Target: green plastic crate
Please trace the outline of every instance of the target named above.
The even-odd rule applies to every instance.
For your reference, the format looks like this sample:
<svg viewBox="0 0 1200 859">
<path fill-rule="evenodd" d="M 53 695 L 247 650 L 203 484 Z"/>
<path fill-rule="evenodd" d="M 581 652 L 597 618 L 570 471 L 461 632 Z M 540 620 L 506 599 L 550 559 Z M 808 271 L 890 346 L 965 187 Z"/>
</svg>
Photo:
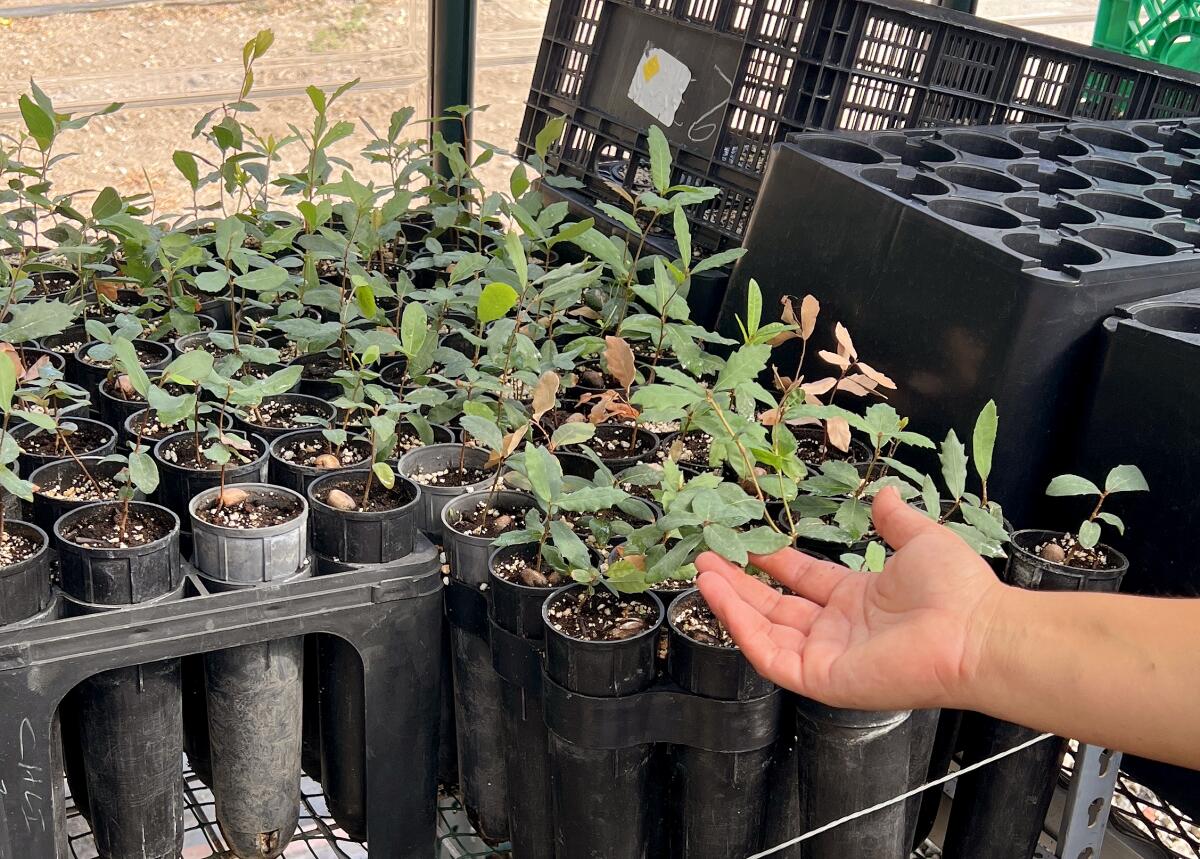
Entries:
<svg viewBox="0 0 1200 859">
<path fill-rule="evenodd" d="M 1095 46 L 1193 71 L 1200 71 L 1200 0 L 1100 0 L 1093 40 Z"/>
</svg>

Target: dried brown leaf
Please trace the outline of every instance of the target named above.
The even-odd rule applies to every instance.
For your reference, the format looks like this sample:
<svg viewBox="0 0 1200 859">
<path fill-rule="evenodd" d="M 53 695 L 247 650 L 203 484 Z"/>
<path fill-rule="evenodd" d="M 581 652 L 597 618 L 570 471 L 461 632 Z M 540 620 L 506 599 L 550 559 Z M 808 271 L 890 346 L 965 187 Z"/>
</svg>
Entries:
<svg viewBox="0 0 1200 859">
<path fill-rule="evenodd" d="M 527 433 L 527 426 L 523 425 L 518 427 L 508 434 L 504 436 L 502 451 L 504 458 L 511 456 L 520 446 Z"/>
<path fill-rule="evenodd" d="M 838 345 L 838 353 L 848 358 L 852 361 L 857 360 L 857 354 L 852 340 L 846 327 L 839 322 L 835 324 L 835 335 Z"/>
<path fill-rule="evenodd" d="M 826 422 L 826 427 L 830 443 L 836 448 L 844 452 L 849 450 L 851 440 L 850 429 L 849 425 L 845 419 L 835 417 L 829 418 Z"/>
<path fill-rule="evenodd" d="M 800 335 L 793 331 L 783 331 L 767 342 L 772 346 L 778 346 L 792 339 L 798 339 Z"/>
<path fill-rule="evenodd" d="M 807 383 L 800 385 L 806 396 L 806 400 L 821 396 L 834 389 L 837 383 L 837 379 L 833 377 L 826 377 L 826 378 Z"/>
<path fill-rule="evenodd" d="M 759 421 L 765 426 L 772 427 L 778 424 L 782 418 L 778 408 L 774 408 L 762 413 Z"/>
<path fill-rule="evenodd" d="M 805 296 L 801 303 L 800 322 L 800 337 L 806 340 L 810 338 L 815 329 L 816 323 L 820 310 L 820 304 L 816 297 L 810 294 Z"/>
<path fill-rule="evenodd" d="M 40 374 L 41 369 L 50 364 L 50 360 L 48 356 L 42 356 L 33 363 L 19 378 L 22 382 L 36 379 Z"/>
<path fill-rule="evenodd" d="M 878 386 L 892 390 L 896 390 L 896 384 L 891 378 L 862 361 L 857 361 L 857 367 L 862 373 L 876 383 Z"/>
<path fill-rule="evenodd" d="M 781 320 L 785 323 L 790 325 L 799 326 L 799 321 L 796 316 L 791 296 L 783 296 L 781 299 L 782 308 L 781 315 Z"/>
<path fill-rule="evenodd" d="M 821 349 L 818 353 L 822 359 L 844 370 L 850 369 L 851 361 L 849 358 L 839 353 L 837 354 Z"/>
<path fill-rule="evenodd" d="M 863 374 L 855 374 L 842 379 L 837 383 L 838 390 L 845 391 L 857 396 L 868 396 L 874 389 L 877 385 Z"/>
<path fill-rule="evenodd" d="M 119 284 L 117 282 L 104 280 L 98 280 L 94 286 L 98 294 L 111 301 L 116 301 L 117 297 Z"/>
<path fill-rule="evenodd" d="M 560 377 L 552 371 L 546 371 L 540 377 L 533 391 L 532 404 L 532 415 L 534 422 L 539 421 L 544 414 L 554 407 L 557 393 L 560 387 L 561 381 Z"/>
<path fill-rule="evenodd" d="M 633 353 L 627 342 L 621 337 L 610 335 L 605 337 L 606 347 L 604 355 L 608 371 L 622 386 L 627 392 L 630 388 L 635 378 L 635 362 Z"/>
</svg>

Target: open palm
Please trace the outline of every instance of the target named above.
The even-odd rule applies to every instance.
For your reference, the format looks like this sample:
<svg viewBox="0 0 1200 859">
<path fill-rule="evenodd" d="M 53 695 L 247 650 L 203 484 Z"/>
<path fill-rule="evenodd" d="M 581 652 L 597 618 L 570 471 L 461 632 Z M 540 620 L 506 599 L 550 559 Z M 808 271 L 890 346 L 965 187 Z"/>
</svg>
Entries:
<svg viewBox="0 0 1200 859">
<path fill-rule="evenodd" d="M 1003 588 L 987 564 L 953 532 L 906 505 L 890 487 L 879 494 L 873 505 L 874 527 L 895 551 L 882 573 L 861 573 L 787 549 L 751 561 L 796 595 L 784 595 L 711 552 L 698 558 L 700 591 L 759 674 L 779 685 L 832 706 L 875 710 L 954 706 L 970 678 L 993 605 Z"/>
</svg>

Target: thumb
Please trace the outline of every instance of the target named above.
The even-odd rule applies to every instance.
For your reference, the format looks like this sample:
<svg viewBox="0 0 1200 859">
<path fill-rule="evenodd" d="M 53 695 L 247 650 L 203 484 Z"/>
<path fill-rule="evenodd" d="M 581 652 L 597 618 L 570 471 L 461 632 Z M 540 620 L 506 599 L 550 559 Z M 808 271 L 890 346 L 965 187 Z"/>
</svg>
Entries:
<svg viewBox="0 0 1200 859">
<path fill-rule="evenodd" d="M 911 507 L 902 500 L 895 487 L 886 487 L 875 498 L 872 508 L 872 515 L 875 527 L 878 532 L 894 550 L 898 550 L 920 534 L 931 531 L 935 531 L 938 527 L 937 523 L 921 512 Z"/>
</svg>

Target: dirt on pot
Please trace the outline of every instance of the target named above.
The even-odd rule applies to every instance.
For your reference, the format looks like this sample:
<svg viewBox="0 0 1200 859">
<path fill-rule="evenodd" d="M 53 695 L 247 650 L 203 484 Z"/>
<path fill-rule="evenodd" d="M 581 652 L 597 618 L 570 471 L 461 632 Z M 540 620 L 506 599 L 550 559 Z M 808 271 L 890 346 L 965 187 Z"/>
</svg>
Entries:
<svg viewBox="0 0 1200 859">
<path fill-rule="evenodd" d="M 710 452 L 713 440 L 708 434 L 697 430 L 693 430 L 674 438 L 669 446 L 661 448 L 658 453 L 658 460 L 663 461 L 669 458 L 678 463 L 683 463 L 700 468 L 708 468 Z"/>
<path fill-rule="evenodd" d="M 590 593 L 585 589 L 578 592 L 565 593 L 547 607 L 547 616 L 554 629 L 570 637 L 587 641 L 615 641 L 630 638 L 643 633 L 653 625 L 656 618 L 657 608 L 650 600 L 640 596 L 618 597 L 608 590 L 597 589 Z"/>
<path fill-rule="evenodd" d="M 217 463 L 207 459 L 197 447 L 194 435 L 188 434 L 170 442 L 164 446 L 160 454 L 163 461 L 180 467 L 198 471 L 219 471 L 221 466 Z M 246 463 L 258 458 L 262 453 L 254 439 L 246 439 L 253 449 L 243 453 Z"/>
<path fill-rule="evenodd" d="M 598 429 L 596 435 L 585 443 L 589 447 L 603 460 L 635 458 L 649 453 L 653 448 L 653 441 L 648 435 L 613 427 L 612 430 Z"/>
<path fill-rule="evenodd" d="M 1081 545 L 1073 534 L 1064 534 L 1042 543 L 1035 548 L 1035 554 L 1043 560 L 1073 568 L 1089 570 L 1101 570 L 1114 569 L 1117 565 L 1111 562 L 1106 552 L 1099 546 L 1089 548 Z"/>
<path fill-rule="evenodd" d="M 139 417 L 130 422 L 130 427 L 135 439 L 139 432 L 144 440 L 157 441 L 169 435 L 189 429 L 186 419 L 170 425 L 163 425 L 152 414 L 142 413 Z"/>
<path fill-rule="evenodd" d="M 121 539 L 120 527 L 122 515 L 122 505 L 109 505 L 72 520 L 61 531 L 63 537 L 72 543 L 87 548 L 120 549 L 146 545 L 166 536 L 171 531 L 166 519 L 136 507 L 129 508 L 125 539 Z"/>
<path fill-rule="evenodd" d="M 468 467 L 461 469 L 454 467 L 425 472 L 419 471 L 406 475 L 413 481 L 424 486 L 449 487 L 467 486 L 489 479 L 493 472 L 485 469 Z"/>
<path fill-rule="evenodd" d="M 5 530 L 0 540 L 0 569 L 29 559 L 35 555 L 42 546 L 27 537 L 14 533 L 10 530 Z"/>
<path fill-rule="evenodd" d="M 341 504 L 329 504 L 339 509 L 348 509 L 360 512 L 384 512 L 401 508 L 414 501 L 415 495 L 410 485 L 398 480 L 391 490 L 382 485 L 377 478 L 372 479 L 370 492 L 365 505 L 363 499 L 367 478 L 366 473 L 352 473 L 339 480 L 332 480 L 322 484 L 321 493 L 316 497 L 323 502 L 330 503 L 330 494 L 340 491 L 351 500 L 354 506 L 348 508 Z"/>
<path fill-rule="evenodd" d="M 87 474 L 77 471 L 69 476 L 58 475 L 51 482 L 38 484 L 34 491 L 49 498 L 60 500 L 80 502 L 89 502 L 117 500 L 121 487 L 113 478 L 98 475 L 93 472 L 90 480 Z"/>
<path fill-rule="evenodd" d="M 223 527 L 239 529 L 261 529 L 283 524 L 296 518 L 304 508 L 301 502 L 291 494 L 260 490 L 247 491 L 236 487 L 227 487 L 221 495 L 216 496 L 204 505 L 197 508 L 196 515 L 205 522 Z"/>
<path fill-rule="evenodd" d="M 319 422 L 327 418 L 327 413 L 318 410 L 311 403 L 286 400 L 267 400 L 247 414 L 246 422 L 252 425 L 275 429 L 284 429 L 293 428 L 298 430 L 313 426 L 315 422 Z"/>
</svg>

